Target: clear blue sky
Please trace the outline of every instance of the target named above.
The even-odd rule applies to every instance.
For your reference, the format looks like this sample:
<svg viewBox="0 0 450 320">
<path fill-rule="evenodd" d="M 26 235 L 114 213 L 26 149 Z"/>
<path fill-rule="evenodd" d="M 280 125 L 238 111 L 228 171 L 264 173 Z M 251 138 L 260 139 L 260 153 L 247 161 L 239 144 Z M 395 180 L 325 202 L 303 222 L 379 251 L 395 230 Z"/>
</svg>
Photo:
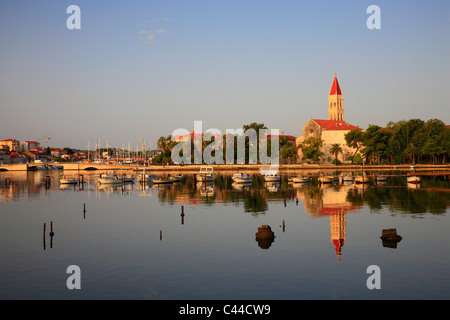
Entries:
<svg viewBox="0 0 450 320">
<path fill-rule="evenodd" d="M 449 99 L 450 69 L 450 1 L 398 1 L 362 0 L 334 1 L 266 0 L 135 0 L 122 1 L 84 0 L 9 1 L 1 0 L 0 8 L 0 139 L 35 140 L 49 135 L 51 146 L 85 148 L 99 140 L 102 145 L 136 147 L 141 137 L 155 148 L 158 136 L 171 134 L 177 127 L 192 130 L 195 120 L 203 120 L 203 129 L 216 128 L 220 130 L 235 129 L 252 122 L 264 123 L 268 128 L 278 128 L 287 135 L 301 136 L 303 126 L 310 118 L 327 119 L 328 94 L 335 72 L 344 95 L 345 120 L 364 129 L 370 124 L 385 125 L 390 121 L 438 118 L 450 125 Z M 81 8 L 81 30 L 70 30 L 66 28 L 67 7 L 74 4 Z M 366 27 L 367 7 L 374 4 L 381 8 L 381 30 L 370 30 Z"/>
</svg>

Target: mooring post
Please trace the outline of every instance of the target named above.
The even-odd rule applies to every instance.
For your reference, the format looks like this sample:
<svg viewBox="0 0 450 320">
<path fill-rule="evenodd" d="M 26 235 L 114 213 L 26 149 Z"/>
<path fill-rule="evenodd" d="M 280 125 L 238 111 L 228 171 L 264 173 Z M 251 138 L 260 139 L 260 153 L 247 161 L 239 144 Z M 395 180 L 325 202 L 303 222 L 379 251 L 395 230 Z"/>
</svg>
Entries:
<svg viewBox="0 0 450 320">
<path fill-rule="evenodd" d="M 46 225 L 44 222 L 43 229 L 43 249 L 45 250 L 46 247 L 45 242 L 45 235 Z"/>
</svg>

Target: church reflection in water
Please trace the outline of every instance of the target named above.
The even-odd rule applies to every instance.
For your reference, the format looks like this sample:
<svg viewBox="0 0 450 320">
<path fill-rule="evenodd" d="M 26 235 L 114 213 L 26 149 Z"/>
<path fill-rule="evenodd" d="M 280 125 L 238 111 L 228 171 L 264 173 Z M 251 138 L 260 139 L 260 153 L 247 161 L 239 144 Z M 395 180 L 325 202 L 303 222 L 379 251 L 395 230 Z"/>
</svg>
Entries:
<svg viewBox="0 0 450 320">
<path fill-rule="evenodd" d="M 330 225 L 330 231 L 331 235 L 330 240 L 334 247 L 334 248 L 338 263 L 342 258 L 342 252 L 346 239 L 346 235 L 347 213 L 355 210 L 363 206 L 363 203 L 354 203 L 349 200 L 349 193 L 354 195 L 364 191 L 364 186 L 361 186 L 361 189 L 357 188 L 356 185 L 342 185 L 336 186 L 329 184 L 324 184 L 317 188 L 299 188 L 297 194 L 298 198 L 302 199 L 306 211 L 310 213 L 312 218 L 329 217 Z"/>
</svg>

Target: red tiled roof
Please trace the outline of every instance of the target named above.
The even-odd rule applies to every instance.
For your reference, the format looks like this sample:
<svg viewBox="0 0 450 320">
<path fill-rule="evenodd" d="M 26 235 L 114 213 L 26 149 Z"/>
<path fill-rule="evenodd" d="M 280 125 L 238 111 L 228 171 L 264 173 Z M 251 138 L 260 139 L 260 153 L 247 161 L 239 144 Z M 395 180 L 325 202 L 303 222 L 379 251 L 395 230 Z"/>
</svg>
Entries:
<svg viewBox="0 0 450 320">
<path fill-rule="evenodd" d="M 342 93 L 340 89 L 339 83 L 338 82 L 337 77 L 335 74 L 333 81 L 331 89 L 329 95 L 336 95 L 334 94 L 342 95 Z"/>
<path fill-rule="evenodd" d="M 326 120 L 312 119 L 321 126 L 323 130 L 347 130 L 358 129 L 362 130 L 359 126 L 355 126 L 345 122 L 346 121 L 332 120 Z"/>
<path fill-rule="evenodd" d="M 283 134 L 279 135 L 279 138 L 281 138 L 285 137 L 289 140 L 296 140 L 297 138 L 293 136 L 287 135 L 281 135 Z M 267 135 L 268 139 L 269 138 L 273 135 Z"/>
</svg>

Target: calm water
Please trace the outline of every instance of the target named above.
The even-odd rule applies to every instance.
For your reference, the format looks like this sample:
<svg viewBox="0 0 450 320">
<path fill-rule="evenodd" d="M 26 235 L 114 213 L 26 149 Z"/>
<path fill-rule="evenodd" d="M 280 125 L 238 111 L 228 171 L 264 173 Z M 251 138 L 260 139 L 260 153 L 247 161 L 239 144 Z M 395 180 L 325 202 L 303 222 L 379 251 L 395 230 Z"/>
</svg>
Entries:
<svg viewBox="0 0 450 320">
<path fill-rule="evenodd" d="M 315 178 L 309 185 L 289 185 L 284 176 L 280 185 L 266 186 L 259 175 L 253 176 L 253 185 L 247 189 L 235 189 L 229 176 L 218 174 L 214 185 L 194 184 L 190 176 L 186 176 L 182 182 L 169 186 L 144 185 L 137 183 L 104 188 L 96 183 L 99 172 L 84 172 L 85 186 L 60 186 L 59 179 L 63 173 L 57 171 L 16 173 L 0 172 L 0 299 L 315 299 L 450 299 L 450 276 L 449 194 L 450 183 L 442 177 L 424 177 L 419 189 L 408 188 L 405 176 L 390 176 L 385 186 L 373 182 L 363 187 L 336 184 L 319 187 Z M 78 265 L 81 271 L 81 290 L 69 290 L 65 283 L 70 275 L 66 272 L 69 265 Z M 381 271 L 381 289 L 368 290 L 366 283 L 369 275 L 366 271 L 369 265 L 378 265 Z M 384 245 L 380 238 L 383 229 L 395 228 L 402 239 L 397 243 Z M 273 241 L 258 242 L 255 235 L 261 225 L 268 225 L 275 234 Z M 48 189 L 44 182 L 47 175 L 52 178 Z M 54 235 L 49 236 L 51 222 Z"/>
</svg>

